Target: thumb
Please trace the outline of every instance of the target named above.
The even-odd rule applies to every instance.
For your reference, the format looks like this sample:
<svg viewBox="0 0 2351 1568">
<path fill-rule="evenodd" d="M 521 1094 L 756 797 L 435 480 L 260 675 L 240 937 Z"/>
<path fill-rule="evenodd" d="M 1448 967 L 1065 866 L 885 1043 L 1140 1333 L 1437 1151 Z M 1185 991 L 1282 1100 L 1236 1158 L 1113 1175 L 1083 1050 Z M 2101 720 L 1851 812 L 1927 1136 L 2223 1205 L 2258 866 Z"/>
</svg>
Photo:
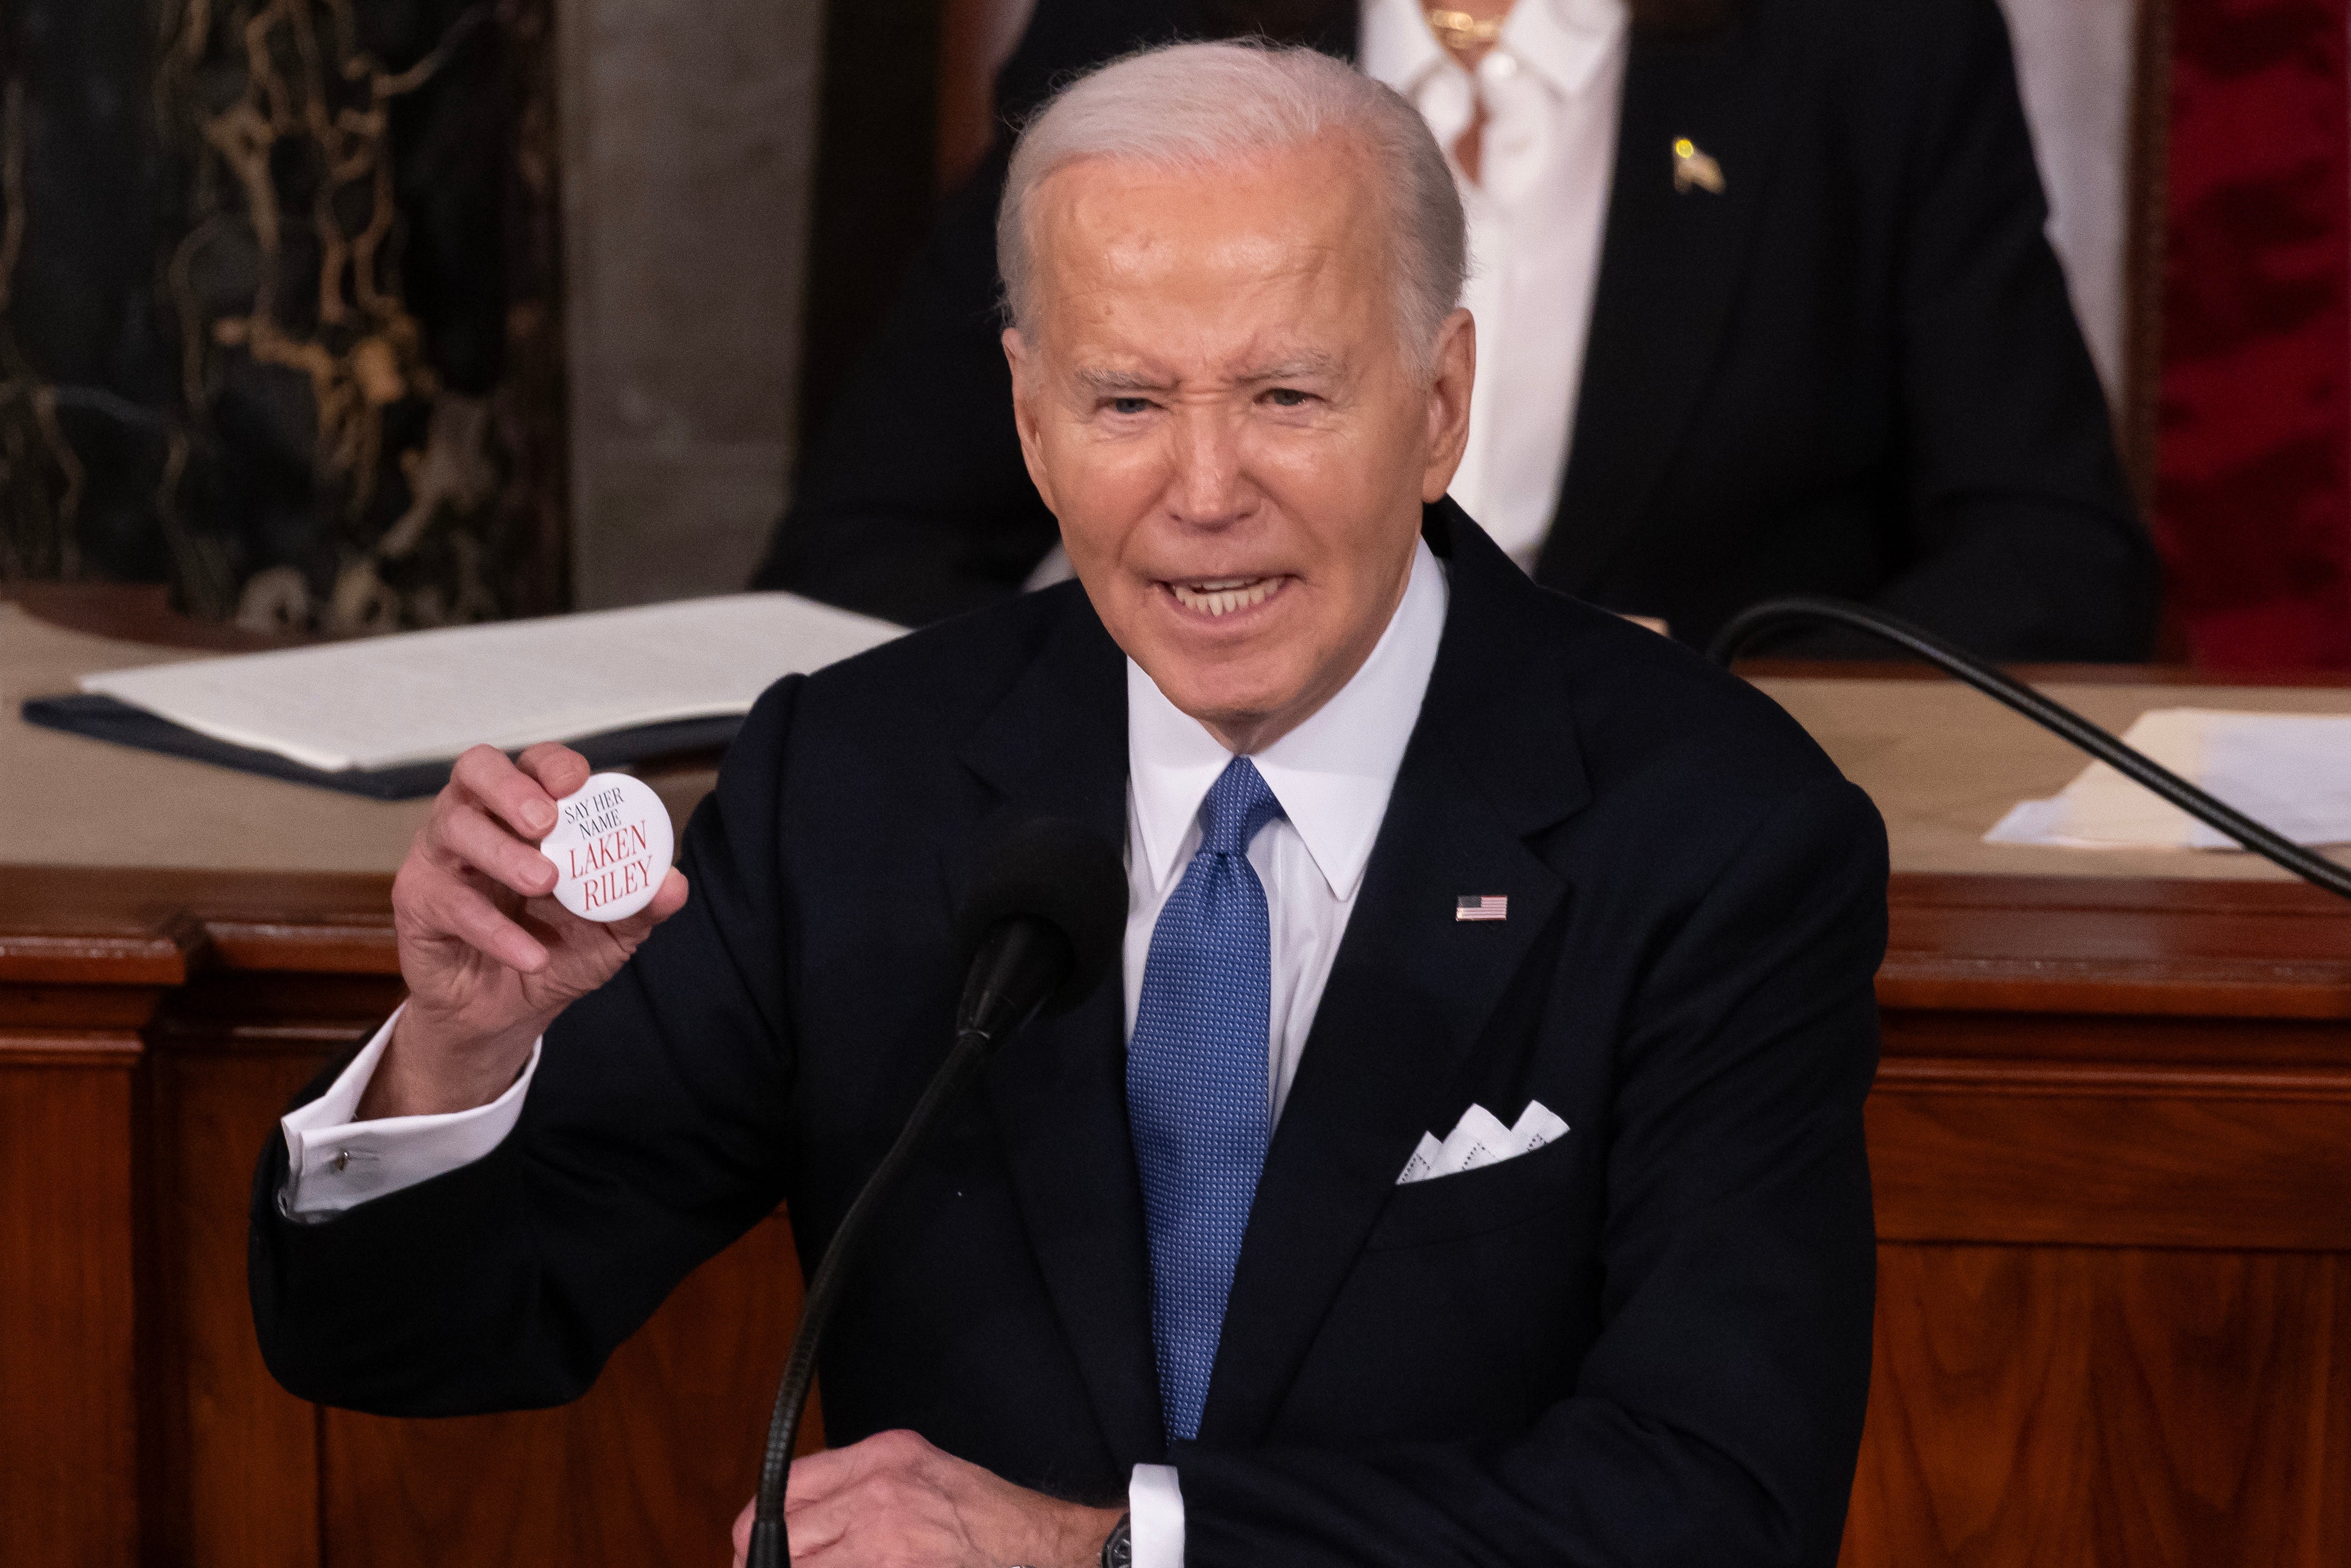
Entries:
<svg viewBox="0 0 2351 1568">
<path fill-rule="evenodd" d="M 747 1568 L 747 1558 L 757 1499 L 746 1503 L 735 1520 L 731 1534 L 734 1555 L 732 1568 Z"/>
</svg>

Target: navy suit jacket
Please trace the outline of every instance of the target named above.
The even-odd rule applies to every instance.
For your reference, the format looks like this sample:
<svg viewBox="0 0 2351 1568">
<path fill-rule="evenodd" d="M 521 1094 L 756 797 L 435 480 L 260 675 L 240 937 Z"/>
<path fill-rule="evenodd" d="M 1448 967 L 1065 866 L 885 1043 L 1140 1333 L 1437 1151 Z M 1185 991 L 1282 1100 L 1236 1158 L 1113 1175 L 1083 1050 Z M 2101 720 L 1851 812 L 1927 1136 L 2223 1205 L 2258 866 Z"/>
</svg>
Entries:
<svg viewBox="0 0 2351 1568">
<path fill-rule="evenodd" d="M 1449 574 L 1450 608 L 1432 679 L 1266 1165 L 1239 1260 L 1197 1440 L 1168 1446 L 1155 1389 L 1143 1209 L 1124 1106 L 1119 980 L 1010 1043 L 882 1216 L 820 1365 L 831 1441 L 904 1427 L 1019 1483 L 1090 1500 L 1118 1497 L 1137 1461 L 1178 1467 L 1195 1564 L 1829 1564 L 1835 1559 L 1868 1385 L 1875 1251 L 1861 1108 L 1874 1071 L 1886 857 L 1874 809 L 1773 703 L 1674 643 L 1533 585 L 1447 502 L 1425 528 Z M 1123 658 L 1074 583 L 933 629 L 768 693 L 684 836 L 692 897 L 613 981 L 556 1021 L 516 1131 L 486 1159 L 318 1224 L 281 1218 L 282 1140 L 268 1142 L 253 1192 L 251 1294 L 267 1363 L 292 1391 L 330 1403 L 406 1416 L 541 1406 L 574 1398 L 680 1279 L 784 1201 L 812 1262 L 946 1052 L 956 992 L 950 920 L 978 851 L 1005 821 L 1042 811 L 1079 818 L 1122 841 L 1127 782 Z M 1443 1136 L 1474 1103 L 1510 1123 L 1539 1098 L 1571 1131 L 1534 1155 L 1405 1186 L 1396 1179 L 1425 1131 Z M 1507 895 L 1507 921 L 1457 922 L 1462 894 Z"/>
<path fill-rule="evenodd" d="M 1675 635 L 1701 648 L 1731 615 L 1763 598 L 1801 591 L 1873 601 L 1994 659 L 2141 660 L 2153 642 L 2158 585 L 2155 555 L 2126 490 L 2102 393 L 2043 227 L 2048 214 L 1995 0 L 1740 0 L 1729 22 L 1698 36 L 1636 26 L 1631 44 L 1575 429 L 1538 580 L 1597 605 L 1667 619 Z M 1058 538 L 1019 455 L 999 329 L 993 225 L 1008 141 L 946 203 L 895 304 L 803 455 L 796 491 L 757 580 L 913 624 L 1010 595 Z M 1139 45 L 1265 26 L 1344 55 L 1354 50 L 1357 0 L 1040 0 L 1029 29 L 998 78 L 998 100 L 1013 122 L 1059 80 Z M 1719 162 L 1724 192 L 1676 189 L 1672 149 L 1685 136 Z M 1831 632 L 1785 651 L 1886 656 L 1883 644 Z"/>
</svg>

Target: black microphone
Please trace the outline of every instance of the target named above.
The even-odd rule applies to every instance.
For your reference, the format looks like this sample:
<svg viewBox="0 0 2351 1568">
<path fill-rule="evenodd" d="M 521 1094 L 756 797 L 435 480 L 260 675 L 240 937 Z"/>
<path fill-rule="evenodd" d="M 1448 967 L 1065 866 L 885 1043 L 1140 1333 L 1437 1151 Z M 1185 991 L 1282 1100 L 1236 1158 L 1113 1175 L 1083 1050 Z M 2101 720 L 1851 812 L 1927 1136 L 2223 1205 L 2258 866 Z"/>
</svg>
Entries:
<svg viewBox="0 0 2351 1568">
<path fill-rule="evenodd" d="M 956 948 L 966 978 L 957 1011 L 955 1043 L 898 1136 L 841 1219 L 810 1287 L 773 1412 L 762 1467 L 747 1559 L 750 1568 L 789 1568 L 789 1548 L 782 1511 L 789 1464 L 813 1379 L 821 1336 L 857 1247 L 873 1215 L 990 1052 L 1040 1011 L 1065 1011 L 1091 993 L 1108 973 L 1120 950 L 1128 891 L 1120 855 L 1098 835 L 1072 821 L 1047 817 L 1020 823 L 994 842 L 984 856 L 956 926 Z"/>
</svg>

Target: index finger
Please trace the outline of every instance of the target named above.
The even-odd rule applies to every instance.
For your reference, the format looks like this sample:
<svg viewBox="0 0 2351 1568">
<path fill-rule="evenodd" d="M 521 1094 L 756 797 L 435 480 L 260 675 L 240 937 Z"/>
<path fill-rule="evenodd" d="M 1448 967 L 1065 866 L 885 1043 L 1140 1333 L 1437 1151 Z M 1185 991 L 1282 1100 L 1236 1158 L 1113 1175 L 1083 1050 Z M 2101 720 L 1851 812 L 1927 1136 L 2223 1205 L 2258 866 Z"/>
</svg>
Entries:
<svg viewBox="0 0 2351 1568">
<path fill-rule="evenodd" d="M 452 782 L 468 791 L 511 831 L 535 844 L 552 831 L 559 820 L 554 800 L 539 781 L 520 769 L 496 747 L 481 744 L 461 754 L 452 769 Z"/>
</svg>

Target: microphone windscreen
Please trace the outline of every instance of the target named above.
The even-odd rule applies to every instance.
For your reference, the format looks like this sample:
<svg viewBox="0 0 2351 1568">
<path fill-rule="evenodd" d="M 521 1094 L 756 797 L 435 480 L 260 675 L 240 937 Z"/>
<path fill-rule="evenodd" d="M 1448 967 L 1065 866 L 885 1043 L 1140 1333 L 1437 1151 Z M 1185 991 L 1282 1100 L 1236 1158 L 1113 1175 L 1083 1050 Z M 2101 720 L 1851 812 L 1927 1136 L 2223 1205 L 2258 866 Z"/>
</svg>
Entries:
<svg viewBox="0 0 2351 1568">
<path fill-rule="evenodd" d="M 1073 956 L 1071 970 L 1042 1005 L 1047 1012 L 1062 1012 L 1090 994 L 1117 960 L 1122 947 L 1128 891 L 1122 857 L 1101 835 L 1069 819 L 1044 817 L 1022 821 L 992 841 L 982 854 L 956 926 L 957 973 L 967 971 L 983 942 L 1008 919 L 1027 915 L 1044 920 L 1061 933 Z"/>
</svg>

